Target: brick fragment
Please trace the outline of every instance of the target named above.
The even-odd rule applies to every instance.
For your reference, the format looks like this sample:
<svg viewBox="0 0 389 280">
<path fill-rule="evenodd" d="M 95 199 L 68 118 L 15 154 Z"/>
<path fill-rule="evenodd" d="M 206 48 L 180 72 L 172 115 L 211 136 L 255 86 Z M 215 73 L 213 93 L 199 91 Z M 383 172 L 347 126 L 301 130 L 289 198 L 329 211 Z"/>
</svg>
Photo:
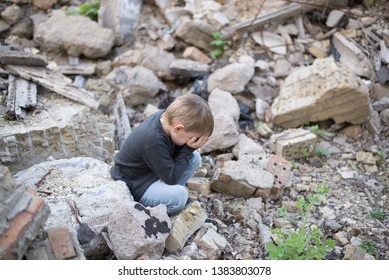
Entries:
<svg viewBox="0 0 389 280">
<path fill-rule="evenodd" d="M 77 255 L 69 232 L 67 228 L 65 227 L 56 227 L 48 230 L 47 231 L 49 239 L 50 242 L 55 255 L 56 259 L 61 260 L 62 260 L 74 257 Z"/>
</svg>

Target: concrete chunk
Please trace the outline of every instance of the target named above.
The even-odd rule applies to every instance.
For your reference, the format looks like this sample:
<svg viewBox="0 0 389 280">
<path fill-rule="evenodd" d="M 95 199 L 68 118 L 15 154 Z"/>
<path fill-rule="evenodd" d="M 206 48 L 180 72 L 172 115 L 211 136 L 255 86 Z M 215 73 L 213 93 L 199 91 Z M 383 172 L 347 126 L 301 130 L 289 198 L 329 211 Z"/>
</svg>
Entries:
<svg viewBox="0 0 389 280">
<path fill-rule="evenodd" d="M 167 251 L 171 253 L 176 253 L 180 251 L 184 246 L 188 238 L 203 225 L 207 217 L 206 213 L 201 207 L 200 202 L 196 201 L 189 205 L 189 206 L 176 216 L 173 219 L 172 224 L 172 229 L 166 241 L 165 246 Z"/>
<path fill-rule="evenodd" d="M 270 138 L 270 147 L 273 152 L 277 155 L 282 156 L 288 159 L 293 159 L 300 158 L 304 157 L 304 152 L 310 153 L 314 150 L 317 140 L 317 136 L 308 130 L 302 129 L 290 129 L 282 132 L 278 134 L 273 134 Z"/>
<path fill-rule="evenodd" d="M 338 32 L 333 35 L 333 39 L 332 41 L 336 49 L 340 54 L 340 62 L 345 65 L 346 65 L 356 73 L 359 76 L 371 78 L 373 73 L 373 68 L 367 56 L 353 43 L 346 38 L 340 33 Z"/>
<path fill-rule="evenodd" d="M 325 59 L 315 59 L 313 65 L 299 69 L 292 73 L 285 79 L 285 83 L 281 86 L 279 95 L 274 101 L 271 107 L 272 120 L 275 125 L 285 128 L 290 128 L 297 127 L 306 123 L 326 120 L 331 119 L 338 123 L 348 122 L 354 124 L 359 124 L 363 123 L 368 119 L 369 109 L 369 93 L 367 88 L 360 78 L 355 75 L 348 67 L 335 62 L 333 58 L 330 57 Z"/>
</svg>

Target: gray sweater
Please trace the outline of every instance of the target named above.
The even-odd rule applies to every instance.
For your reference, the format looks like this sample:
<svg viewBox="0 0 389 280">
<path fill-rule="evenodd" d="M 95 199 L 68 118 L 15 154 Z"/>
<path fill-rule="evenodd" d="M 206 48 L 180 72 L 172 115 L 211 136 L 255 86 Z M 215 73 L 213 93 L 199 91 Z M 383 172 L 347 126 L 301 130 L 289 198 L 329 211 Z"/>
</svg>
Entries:
<svg viewBox="0 0 389 280">
<path fill-rule="evenodd" d="M 194 149 L 186 145 L 182 146 L 178 146 L 173 143 L 170 137 L 165 134 L 160 119 L 162 110 L 155 113 L 134 129 L 130 133 L 117 154 L 114 157 L 114 165 L 111 169 L 111 175 L 113 179 L 123 181 L 127 184 L 136 202 L 140 199 L 146 190 L 151 184 L 160 179 L 165 183 L 171 185 L 177 184 L 193 155 Z"/>
</svg>

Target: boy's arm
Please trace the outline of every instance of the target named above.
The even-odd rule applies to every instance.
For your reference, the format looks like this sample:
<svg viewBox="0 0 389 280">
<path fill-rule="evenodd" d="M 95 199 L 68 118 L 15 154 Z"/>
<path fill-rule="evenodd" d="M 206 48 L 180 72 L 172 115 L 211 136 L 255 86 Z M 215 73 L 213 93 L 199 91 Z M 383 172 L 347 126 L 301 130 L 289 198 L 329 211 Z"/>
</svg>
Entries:
<svg viewBox="0 0 389 280">
<path fill-rule="evenodd" d="M 167 184 L 172 185 L 177 184 L 184 172 L 190 161 L 193 156 L 194 149 L 186 145 L 181 148 L 177 156 L 173 159 L 169 152 L 168 147 L 163 145 L 154 145 L 147 148 L 144 153 L 143 158 L 146 163 L 150 168 L 161 180 Z"/>
</svg>

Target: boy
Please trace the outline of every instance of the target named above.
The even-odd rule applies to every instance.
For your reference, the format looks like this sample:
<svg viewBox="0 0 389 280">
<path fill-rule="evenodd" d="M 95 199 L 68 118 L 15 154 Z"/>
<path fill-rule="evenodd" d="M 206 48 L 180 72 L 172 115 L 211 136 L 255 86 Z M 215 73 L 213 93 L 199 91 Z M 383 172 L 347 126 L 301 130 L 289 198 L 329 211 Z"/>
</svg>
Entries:
<svg viewBox="0 0 389 280">
<path fill-rule="evenodd" d="M 111 169 L 112 179 L 125 181 L 135 200 L 146 206 L 156 206 L 160 204 L 165 204 L 169 215 L 179 212 L 186 206 L 188 200 L 188 194 L 185 184 L 201 164 L 201 156 L 196 150 L 206 143 L 214 128 L 214 120 L 208 104 L 205 100 L 194 94 L 187 94 L 176 98 L 166 109 L 153 114 L 131 132 L 114 158 L 114 165 Z"/>
</svg>

